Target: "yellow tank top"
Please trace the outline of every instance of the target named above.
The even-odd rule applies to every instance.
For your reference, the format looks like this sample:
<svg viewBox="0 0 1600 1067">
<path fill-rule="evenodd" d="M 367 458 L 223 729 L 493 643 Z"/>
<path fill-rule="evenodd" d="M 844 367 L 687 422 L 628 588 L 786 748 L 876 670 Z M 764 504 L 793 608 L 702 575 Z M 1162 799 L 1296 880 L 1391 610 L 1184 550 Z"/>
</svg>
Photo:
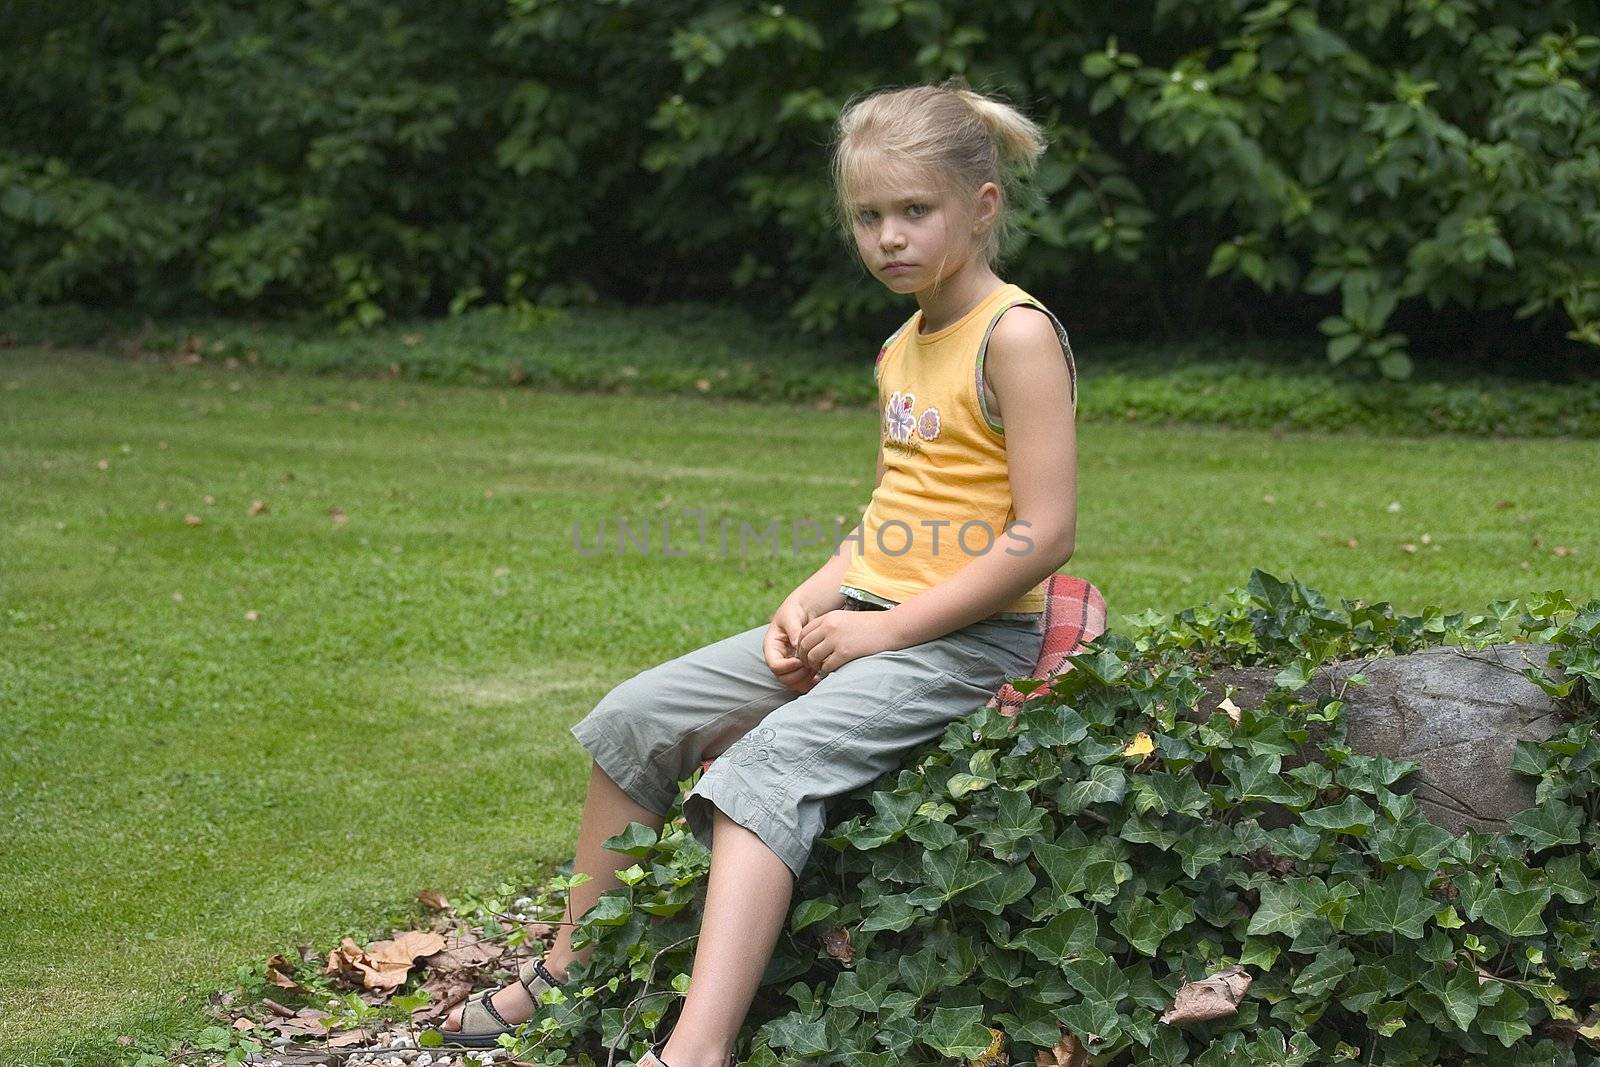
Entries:
<svg viewBox="0 0 1600 1067">
<path fill-rule="evenodd" d="M 983 363 L 990 334 L 1004 311 L 1019 304 L 1035 307 L 1050 317 L 1067 362 L 1075 411 L 1077 398 L 1075 365 L 1065 329 L 1049 310 L 1018 286 L 1006 282 L 995 289 L 955 322 L 937 331 L 923 334 L 920 309 L 883 344 L 876 364 L 885 473 L 864 511 L 860 543 L 845 542 L 852 556 L 839 590 L 846 595 L 890 606 L 945 580 L 986 550 L 1005 551 L 1004 532 L 1016 519 L 1010 492 L 1003 425 L 989 414 L 983 390 Z M 994 617 L 1029 615 L 1044 610 L 1043 581 L 997 612 Z"/>
</svg>

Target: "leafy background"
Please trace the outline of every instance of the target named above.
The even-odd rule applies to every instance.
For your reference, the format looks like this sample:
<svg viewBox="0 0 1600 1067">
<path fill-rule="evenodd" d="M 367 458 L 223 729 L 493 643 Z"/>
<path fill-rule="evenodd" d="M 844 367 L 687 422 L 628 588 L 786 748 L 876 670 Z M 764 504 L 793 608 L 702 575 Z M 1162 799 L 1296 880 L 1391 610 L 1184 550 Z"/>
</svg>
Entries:
<svg viewBox="0 0 1600 1067">
<path fill-rule="evenodd" d="M 1072 293 L 1077 326 L 1136 336 L 1185 334 L 1221 321 L 1250 333 L 1323 331 L 1326 357 L 1405 377 L 1414 351 L 1477 368 L 1591 375 L 1600 338 L 1600 106 L 1600 8 L 1573 0 L 1389 0 L 962 5 L 936 0 L 746 4 L 705 0 L 472 0 L 446 8 L 401 0 L 267 0 L 246 7 L 214 0 L 148 0 L 111 6 L 7 4 L 0 46 L 0 299 L 322 315 L 357 329 L 394 316 L 458 311 L 486 302 L 516 309 L 599 298 L 729 300 L 785 316 L 810 333 L 894 318 L 881 287 L 864 285 L 830 222 L 825 147 L 841 105 L 864 89 L 960 76 L 1011 99 L 1044 124 L 1051 146 L 1026 200 L 1012 278 L 1031 290 Z"/>
</svg>

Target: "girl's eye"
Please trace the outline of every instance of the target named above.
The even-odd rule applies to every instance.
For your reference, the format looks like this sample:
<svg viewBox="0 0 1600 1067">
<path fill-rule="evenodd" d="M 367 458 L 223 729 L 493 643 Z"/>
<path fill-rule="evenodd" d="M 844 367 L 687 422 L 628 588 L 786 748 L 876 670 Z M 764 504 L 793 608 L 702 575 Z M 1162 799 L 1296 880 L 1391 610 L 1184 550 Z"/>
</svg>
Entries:
<svg viewBox="0 0 1600 1067">
<path fill-rule="evenodd" d="M 919 213 L 912 217 L 921 217 L 921 215 L 926 213 L 927 209 L 926 205 L 918 204 L 911 204 L 908 209 Z"/>
</svg>

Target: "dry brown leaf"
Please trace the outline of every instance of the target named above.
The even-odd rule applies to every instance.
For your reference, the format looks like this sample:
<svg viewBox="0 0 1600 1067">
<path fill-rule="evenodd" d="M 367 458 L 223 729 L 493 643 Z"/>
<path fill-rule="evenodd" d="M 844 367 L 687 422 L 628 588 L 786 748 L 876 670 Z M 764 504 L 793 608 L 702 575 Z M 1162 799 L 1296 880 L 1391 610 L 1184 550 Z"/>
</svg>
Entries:
<svg viewBox="0 0 1600 1067">
<path fill-rule="evenodd" d="M 429 994 L 429 1002 L 413 1009 L 411 1019 L 415 1025 L 430 1025 L 444 1020 L 452 1009 L 467 998 L 473 990 L 473 983 L 470 977 L 461 972 L 433 973 L 418 987 Z"/>
<path fill-rule="evenodd" d="M 240 1016 L 233 1021 L 232 1025 L 234 1029 L 241 1031 L 247 1031 L 255 1028 L 255 1024 L 250 1018 Z"/>
<path fill-rule="evenodd" d="M 327 1040 L 327 1047 L 332 1048 L 342 1048 L 369 1043 L 373 1041 L 373 1036 L 363 1029 L 356 1029 L 331 1035 Z"/>
<path fill-rule="evenodd" d="M 1081 1041 L 1071 1032 L 1063 1030 L 1061 1038 L 1051 1050 L 1042 1050 L 1036 1054 L 1036 1066 L 1041 1067 L 1087 1067 L 1088 1061 L 1087 1053 Z"/>
<path fill-rule="evenodd" d="M 1494 508 L 1498 510 L 1505 510 L 1514 506 L 1512 502 L 1508 500 L 1502 499 L 1494 502 Z"/>
<path fill-rule="evenodd" d="M 191 527 L 196 527 L 202 524 L 204 520 L 199 516 L 193 513 L 189 513 L 184 516 L 184 524 Z"/>
<path fill-rule="evenodd" d="M 302 992 L 304 988 L 291 977 L 293 969 L 292 965 L 280 954 L 275 954 L 267 962 L 266 978 L 274 985 L 292 992 Z"/>
<path fill-rule="evenodd" d="M 485 940 L 465 927 L 455 931 L 440 950 L 426 957 L 425 962 L 428 967 L 441 972 L 482 969 L 485 965 L 496 962 L 504 955 L 505 947 L 501 942 Z"/>
<path fill-rule="evenodd" d="M 1239 1003 L 1254 980 L 1242 965 L 1235 965 L 1199 981 L 1185 983 L 1178 991 L 1173 1006 L 1161 1015 L 1159 1021 L 1165 1024 L 1178 1025 L 1193 1022 L 1202 1022 L 1235 1014 Z"/>
<path fill-rule="evenodd" d="M 1552 548 L 1552 553 L 1559 558 L 1565 558 L 1571 554 L 1571 549 L 1563 545 L 1559 545 Z"/>
<path fill-rule="evenodd" d="M 262 1028 L 287 1037 L 304 1036 L 323 1037 L 328 1031 L 323 1021 L 329 1017 L 329 1013 L 311 1008 L 303 1008 L 290 1016 L 267 1019 L 261 1024 Z"/>
<path fill-rule="evenodd" d="M 252 516 L 267 514 L 270 510 L 270 505 L 264 500 L 257 499 L 252 501 L 247 512 Z"/>
<path fill-rule="evenodd" d="M 1241 721 L 1242 710 L 1234 704 L 1231 698 L 1225 698 L 1218 706 L 1218 710 L 1225 712 L 1229 719 L 1237 726 Z"/>
<path fill-rule="evenodd" d="M 346 525 L 348 518 L 341 508 L 334 507 L 329 509 L 328 515 L 334 528 L 338 529 Z"/>
<path fill-rule="evenodd" d="M 324 974 L 339 977 L 364 989 L 391 992 L 404 983 L 416 957 L 435 955 L 445 947 L 445 939 L 436 933 L 416 931 L 405 931 L 393 939 L 373 942 L 364 950 L 348 937 L 343 939 L 339 947 L 329 951 Z"/>
<path fill-rule="evenodd" d="M 448 912 L 451 908 L 449 901 L 439 892 L 429 889 L 423 889 L 417 893 L 416 898 L 431 911 L 440 912 Z"/>
<path fill-rule="evenodd" d="M 820 939 L 827 954 L 842 964 L 847 965 L 852 964 L 855 952 L 848 929 L 842 926 L 832 926 L 820 932 Z"/>
</svg>

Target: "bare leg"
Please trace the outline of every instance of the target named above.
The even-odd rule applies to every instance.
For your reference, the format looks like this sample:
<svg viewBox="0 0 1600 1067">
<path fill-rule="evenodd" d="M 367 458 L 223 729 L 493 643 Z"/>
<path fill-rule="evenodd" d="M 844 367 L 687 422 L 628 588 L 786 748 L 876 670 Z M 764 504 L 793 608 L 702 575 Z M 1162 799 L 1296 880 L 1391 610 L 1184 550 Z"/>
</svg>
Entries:
<svg viewBox="0 0 1600 1067">
<path fill-rule="evenodd" d="M 622 833 L 630 822 L 637 822 L 659 830 L 665 818 L 636 804 L 596 764 L 592 769 L 581 822 L 573 871 L 590 875 L 590 881 L 571 889 L 569 897 L 569 923 L 587 912 L 605 891 L 619 886 L 614 874 L 635 862 L 631 857 L 604 849 L 601 843 L 608 838 Z M 531 1016 L 533 1005 L 521 983 L 513 982 L 491 999 L 493 1005 L 508 1022 L 522 1022 Z M 544 963 L 557 979 L 564 979 L 568 965 L 575 960 L 587 959 L 590 951 L 574 952 L 571 942 L 572 925 L 562 925 Z M 447 1031 L 460 1029 L 461 1006 L 451 1012 L 442 1028 Z"/>
<path fill-rule="evenodd" d="M 689 988 L 682 1013 L 661 1056 L 670 1067 L 725 1067 L 785 919 L 793 890 L 793 877 L 787 865 L 753 833 L 714 808 L 712 857 L 709 886 Z"/>
</svg>

